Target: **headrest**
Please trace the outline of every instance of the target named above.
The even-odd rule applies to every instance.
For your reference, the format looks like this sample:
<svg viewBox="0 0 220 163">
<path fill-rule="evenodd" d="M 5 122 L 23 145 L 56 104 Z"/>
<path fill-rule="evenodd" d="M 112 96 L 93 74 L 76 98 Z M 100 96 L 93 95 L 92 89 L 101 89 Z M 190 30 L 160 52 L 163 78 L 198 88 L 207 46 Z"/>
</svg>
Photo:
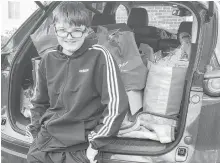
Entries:
<svg viewBox="0 0 220 163">
<path fill-rule="evenodd" d="M 192 30 L 192 22 L 181 22 L 181 23 L 178 30 L 178 37 L 181 32 L 186 32 L 190 34 L 191 36 Z"/>
<path fill-rule="evenodd" d="M 116 22 L 114 15 L 104 14 L 95 14 L 93 17 L 91 24 L 92 26 L 103 25 L 111 24 L 115 24 Z"/>
<path fill-rule="evenodd" d="M 141 27 L 148 26 L 148 14 L 146 9 L 142 8 L 132 8 L 129 16 L 127 21 L 127 25 L 131 28 Z"/>
<path fill-rule="evenodd" d="M 158 46 L 158 50 L 167 50 L 171 48 L 177 48 L 179 45 L 180 44 L 178 40 L 176 39 L 162 39 L 160 40 L 159 41 Z"/>
</svg>

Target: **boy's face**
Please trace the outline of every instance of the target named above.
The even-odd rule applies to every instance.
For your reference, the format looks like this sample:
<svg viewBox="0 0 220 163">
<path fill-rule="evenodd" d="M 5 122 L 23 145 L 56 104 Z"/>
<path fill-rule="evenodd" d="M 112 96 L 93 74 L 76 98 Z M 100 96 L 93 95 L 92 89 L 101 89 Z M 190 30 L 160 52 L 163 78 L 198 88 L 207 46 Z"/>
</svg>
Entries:
<svg viewBox="0 0 220 163">
<path fill-rule="evenodd" d="M 73 53 L 76 51 L 81 47 L 84 42 L 85 39 L 88 34 L 87 30 L 85 26 L 80 26 L 70 25 L 67 23 L 60 22 L 56 22 L 55 25 L 55 30 L 57 38 L 57 39 L 59 43 L 65 50 L 71 52 L 69 53 Z"/>
</svg>

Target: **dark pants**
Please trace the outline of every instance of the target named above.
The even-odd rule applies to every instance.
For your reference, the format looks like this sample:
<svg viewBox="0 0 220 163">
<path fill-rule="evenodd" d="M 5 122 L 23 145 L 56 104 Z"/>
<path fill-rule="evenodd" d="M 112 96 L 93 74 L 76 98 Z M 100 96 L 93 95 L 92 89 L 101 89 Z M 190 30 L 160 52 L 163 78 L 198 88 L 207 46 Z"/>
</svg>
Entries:
<svg viewBox="0 0 220 163">
<path fill-rule="evenodd" d="M 90 162 L 86 156 L 86 150 L 82 150 L 73 152 L 66 151 L 62 152 L 43 152 L 39 150 L 36 146 L 35 140 L 31 146 L 28 153 L 27 158 L 27 162 L 30 163 L 90 163 Z"/>
</svg>

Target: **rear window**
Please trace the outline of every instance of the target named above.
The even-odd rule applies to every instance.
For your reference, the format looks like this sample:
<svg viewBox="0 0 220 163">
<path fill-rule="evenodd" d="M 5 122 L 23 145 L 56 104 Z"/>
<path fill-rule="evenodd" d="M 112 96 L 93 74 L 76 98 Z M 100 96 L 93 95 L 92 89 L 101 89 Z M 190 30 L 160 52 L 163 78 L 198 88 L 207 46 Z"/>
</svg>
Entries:
<svg viewBox="0 0 220 163">
<path fill-rule="evenodd" d="M 184 21 L 193 21 L 193 16 L 187 16 L 183 17 L 177 16 L 172 15 L 172 12 L 175 8 L 173 6 L 167 5 L 168 6 L 162 5 L 146 5 L 142 6 L 134 6 L 137 7 L 144 8 L 146 9 L 148 13 L 149 23 L 150 26 L 154 26 L 159 28 L 164 29 L 172 33 L 177 33 L 177 31 L 181 22 Z M 116 13 L 116 23 L 127 23 L 128 15 L 128 11 L 127 11 L 125 6 L 123 5 L 121 5 L 117 8 Z"/>
<path fill-rule="evenodd" d="M 177 33 L 177 31 L 181 22 L 184 21 L 193 21 L 193 17 L 191 16 L 181 17 L 172 15 L 172 10 L 173 12 L 174 7 L 168 5 L 166 6 L 157 6 L 154 5 L 150 6 L 138 6 L 144 8 L 148 11 L 149 24 L 150 26 L 154 26 L 159 28 L 164 29 L 172 33 Z"/>
<path fill-rule="evenodd" d="M 125 7 L 124 5 L 119 5 L 119 6 L 116 11 L 116 23 L 127 23 L 128 16 L 128 12 Z"/>
</svg>

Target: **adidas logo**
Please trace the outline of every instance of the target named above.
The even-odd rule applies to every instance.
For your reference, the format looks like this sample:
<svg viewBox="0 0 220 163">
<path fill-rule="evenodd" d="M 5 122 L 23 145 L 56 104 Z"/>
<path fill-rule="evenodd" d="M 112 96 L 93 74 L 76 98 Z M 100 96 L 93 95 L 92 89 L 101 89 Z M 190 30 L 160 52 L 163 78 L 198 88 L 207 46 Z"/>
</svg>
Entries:
<svg viewBox="0 0 220 163">
<path fill-rule="evenodd" d="M 80 73 L 84 73 L 89 71 L 89 69 L 83 69 L 79 70 Z"/>
<path fill-rule="evenodd" d="M 120 67 L 118 68 L 121 68 L 127 65 L 128 64 L 128 60 L 127 62 L 125 62 L 121 64 L 117 65 Z"/>
</svg>

